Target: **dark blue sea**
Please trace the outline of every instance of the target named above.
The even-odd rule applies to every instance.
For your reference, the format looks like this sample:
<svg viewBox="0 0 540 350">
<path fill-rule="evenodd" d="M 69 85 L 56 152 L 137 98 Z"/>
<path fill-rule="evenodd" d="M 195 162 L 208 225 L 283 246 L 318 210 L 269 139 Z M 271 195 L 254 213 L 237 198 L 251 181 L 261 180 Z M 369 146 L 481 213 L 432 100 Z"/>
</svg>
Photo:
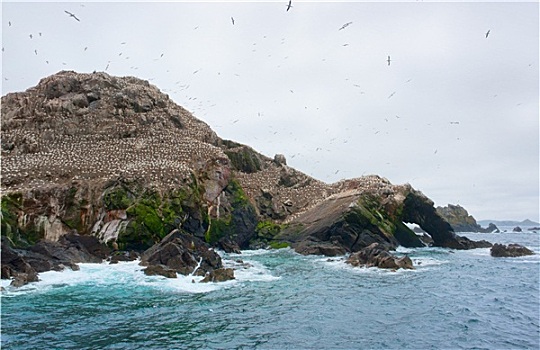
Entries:
<svg viewBox="0 0 540 350">
<path fill-rule="evenodd" d="M 394 272 L 372 268 L 354 268 L 344 264 L 344 258 L 299 255 L 290 249 L 246 251 L 237 255 L 222 254 L 226 264 L 235 268 L 236 280 L 217 284 L 202 284 L 199 277 L 181 276 L 177 279 L 145 276 L 136 262 L 116 264 L 81 264 L 80 271 L 49 272 L 40 274 L 41 281 L 16 289 L 7 286 L 10 281 L 2 281 L 7 290 L 1 293 L 1 349 L 505 349 L 540 349 L 539 281 L 540 275 L 539 234 L 538 233 L 467 234 L 471 239 L 505 243 L 519 243 L 534 250 L 537 255 L 517 258 L 492 258 L 488 249 L 461 251 L 440 248 L 398 249 L 397 255 L 409 254 L 417 269 Z"/>
</svg>

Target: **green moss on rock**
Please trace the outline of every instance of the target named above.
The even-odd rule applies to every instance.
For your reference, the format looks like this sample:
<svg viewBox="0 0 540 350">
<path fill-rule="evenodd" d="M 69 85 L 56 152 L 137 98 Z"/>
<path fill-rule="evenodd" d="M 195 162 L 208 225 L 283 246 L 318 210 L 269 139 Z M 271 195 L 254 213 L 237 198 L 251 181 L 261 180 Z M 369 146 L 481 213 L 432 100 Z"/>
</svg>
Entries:
<svg viewBox="0 0 540 350">
<path fill-rule="evenodd" d="M 109 210 L 127 209 L 133 202 L 133 196 L 129 194 L 127 189 L 123 186 L 119 186 L 108 190 L 104 193 L 103 198 L 103 203 L 106 209 Z"/>
<path fill-rule="evenodd" d="M 11 243 L 14 247 L 26 247 L 35 244 L 42 237 L 32 224 L 26 228 L 19 225 L 19 217 L 18 213 L 22 211 L 24 201 L 21 193 L 16 192 L 4 195 L 1 199 L 1 215 L 0 226 L 1 234 L 9 239 Z"/>
<path fill-rule="evenodd" d="M 269 241 L 269 247 L 272 249 L 281 249 L 290 247 L 290 244 L 286 242 L 275 241 L 271 241 L 270 243 Z"/>
</svg>

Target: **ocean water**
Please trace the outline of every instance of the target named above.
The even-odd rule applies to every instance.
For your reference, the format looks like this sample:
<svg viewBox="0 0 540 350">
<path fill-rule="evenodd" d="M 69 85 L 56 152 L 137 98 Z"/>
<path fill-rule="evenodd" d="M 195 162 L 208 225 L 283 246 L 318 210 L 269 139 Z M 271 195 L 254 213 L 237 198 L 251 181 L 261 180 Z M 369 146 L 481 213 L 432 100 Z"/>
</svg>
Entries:
<svg viewBox="0 0 540 350">
<path fill-rule="evenodd" d="M 116 264 L 81 264 L 80 271 L 49 272 L 40 274 L 41 281 L 16 289 L 7 286 L 10 281 L 1 281 L 7 290 L 1 293 L 1 349 L 539 349 L 540 335 L 539 317 L 540 233 L 503 233 L 498 234 L 467 234 L 469 238 L 505 243 L 520 243 L 534 250 L 537 255 L 517 258 L 491 258 L 488 249 L 461 251 L 440 248 L 398 249 L 397 255 L 408 254 L 416 266 L 415 270 L 393 272 L 374 268 L 354 268 L 347 265 L 342 257 L 300 256 L 290 249 L 246 251 L 241 254 L 222 254 L 226 265 L 236 268 L 236 280 L 217 284 L 199 284 L 200 277 L 181 276 L 177 279 L 145 276 L 136 262 Z"/>
</svg>

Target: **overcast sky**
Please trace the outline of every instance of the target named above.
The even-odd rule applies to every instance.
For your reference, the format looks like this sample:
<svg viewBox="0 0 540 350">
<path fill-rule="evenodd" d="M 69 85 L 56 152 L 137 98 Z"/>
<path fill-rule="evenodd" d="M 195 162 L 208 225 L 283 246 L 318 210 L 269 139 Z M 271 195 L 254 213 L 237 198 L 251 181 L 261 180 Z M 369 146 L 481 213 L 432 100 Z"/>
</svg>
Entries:
<svg viewBox="0 0 540 350">
<path fill-rule="evenodd" d="M 35 86 L 40 79 L 65 69 L 80 72 L 105 71 L 113 76 L 135 76 L 149 81 L 214 129 L 220 137 L 245 143 L 267 156 L 283 153 L 289 165 L 327 183 L 375 173 L 397 184 L 408 182 L 435 201 L 435 205 L 461 204 L 477 219 L 539 219 L 539 2 L 445 2 L 294 2 L 287 12 L 287 0 L 270 2 L 156 3 L 132 2 L 38 3 L 2 2 L 2 95 Z M 63 11 L 73 12 L 79 21 Z"/>
</svg>

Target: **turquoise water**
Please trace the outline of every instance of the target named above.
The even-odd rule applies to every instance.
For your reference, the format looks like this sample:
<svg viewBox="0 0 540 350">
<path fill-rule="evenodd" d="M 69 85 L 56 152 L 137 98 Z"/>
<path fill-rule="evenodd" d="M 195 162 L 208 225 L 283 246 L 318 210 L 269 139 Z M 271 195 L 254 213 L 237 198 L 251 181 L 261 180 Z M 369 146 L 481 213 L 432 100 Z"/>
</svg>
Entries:
<svg viewBox="0 0 540 350">
<path fill-rule="evenodd" d="M 113 265 L 99 264 L 81 264 L 81 271 L 49 272 L 40 274 L 42 281 L 17 289 L 8 288 L 2 295 L 2 349 L 254 349 L 540 349 L 539 297 L 540 255 L 516 258 L 491 258 L 488 249 L 461 251 L 437 248 L 409 249 L 399 248 L 397 254 L 408 254 L 416 265 L 416 270 L 392 272 L 371 268 L 353 268 L 345 264 L 343 258 L 330 259 L 320 256 L 301 256 L 288 249 L 269 251 L 247 251 L 239 255 L 223 255 L 227 265 L 236 268 L 236 280 L 218 284 L 191 283 L 201 278 L 188 276 L 172 279 L 145 276 L 136 262 Z M 470 238 L 505 243 L 513 242 L 523 244 L 539 253 L 539 233 L 504 233 L 500 234 L 468 234 Z"/>
</svg>

